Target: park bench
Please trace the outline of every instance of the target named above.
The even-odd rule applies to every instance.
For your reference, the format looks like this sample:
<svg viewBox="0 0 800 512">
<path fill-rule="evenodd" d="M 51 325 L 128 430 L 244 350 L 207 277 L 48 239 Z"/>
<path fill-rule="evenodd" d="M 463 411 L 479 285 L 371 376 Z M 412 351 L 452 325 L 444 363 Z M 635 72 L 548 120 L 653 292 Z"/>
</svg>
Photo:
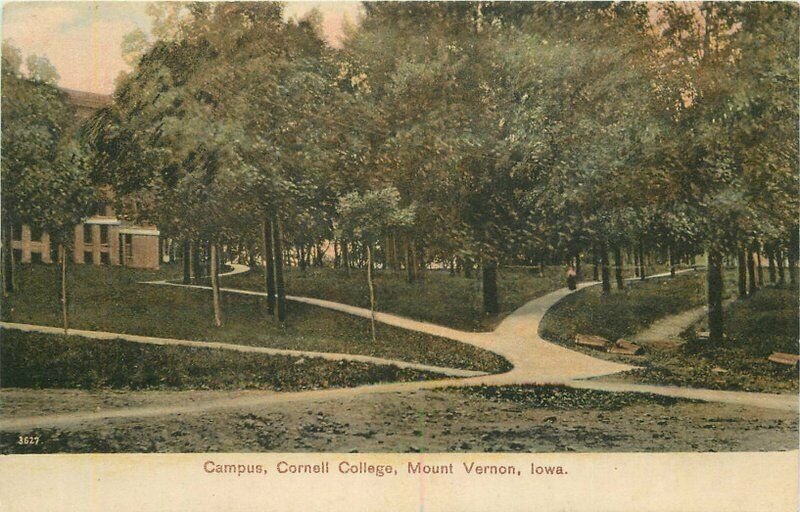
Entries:
<svg viewBox="0 0 800 512">
<path fill-rule="evenodd" d="M 622 355 L 639 355 L 643 354 L 644 350 L 641 346 L 635 344 L 623 339 L 618 339 L 608 350 L 609 353 L 621 354 Z"/>
<path fill-rule="evenodd" d="M 593 335 L 577 334 L 574 342 L 578 345 L 587 347 L 592 348 L 598 350 L 606 351 L 611 342 L 603 337 Z"/>
<path fill-rule="evenodd" d="M 780 364 L 791 366 L 797 366 L 800 362 L 800 356 L 793 354 L 778 352 L 773 352 L 768 358 L 768 360 L 775 363 Z"/>
<path fill-rule="evenodd" d="M 576 334 L 575 343 L 580 346 L 583 346 L 610 353 L 625 355 L 639 355 L 643 353 L 643 348 L 624 339 L 620 339 L 614 342 L 600 336 L 581 334 Z"/>
</svg>

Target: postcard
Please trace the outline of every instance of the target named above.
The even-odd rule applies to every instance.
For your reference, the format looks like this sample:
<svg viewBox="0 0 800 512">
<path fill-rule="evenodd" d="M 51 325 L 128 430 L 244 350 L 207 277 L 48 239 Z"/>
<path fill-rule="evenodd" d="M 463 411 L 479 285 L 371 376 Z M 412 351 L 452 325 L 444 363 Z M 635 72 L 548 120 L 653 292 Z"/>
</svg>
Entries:
<svg viewBox="0 0 800 512">
<path fill-rule="evenodd" d="M 2 17 L 0 408 L 0 503 L 3 510 L 638 511 L 790 511 L 798 508 L 798 184 L 799 9 L 790 2 L 44 2 L 5 2 Z"/>
</svg>

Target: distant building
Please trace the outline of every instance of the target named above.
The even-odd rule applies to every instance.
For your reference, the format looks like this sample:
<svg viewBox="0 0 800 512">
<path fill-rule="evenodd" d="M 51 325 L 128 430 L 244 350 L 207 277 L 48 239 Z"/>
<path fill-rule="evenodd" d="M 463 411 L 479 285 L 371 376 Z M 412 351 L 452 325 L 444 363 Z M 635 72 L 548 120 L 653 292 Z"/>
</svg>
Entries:
<svg viewBox="0 0 800 512">
<path fill-rule="evenodd" d="M 154 226 L 142 226 L 134 225 L 118 219 L 110 206 L 104 204 L 96 215 L 89 217 L 81 224 L 75 227 L 73 262 L 97 265 L 119 265 L 134 268 L 158 269 L 160 258 L 160 231 Z M 56 249 L 52 245 L 48 234 L 28 225 L 14 225 L 12 232 L 12 244 L 15 260 L 24 263 L 38 262 L 51 264 L 57 260 Z M 76 111 L 76 117 L 82 121 L 112 101 L 110 96 L 86 92 L 64 89 Z"/>
</svg>

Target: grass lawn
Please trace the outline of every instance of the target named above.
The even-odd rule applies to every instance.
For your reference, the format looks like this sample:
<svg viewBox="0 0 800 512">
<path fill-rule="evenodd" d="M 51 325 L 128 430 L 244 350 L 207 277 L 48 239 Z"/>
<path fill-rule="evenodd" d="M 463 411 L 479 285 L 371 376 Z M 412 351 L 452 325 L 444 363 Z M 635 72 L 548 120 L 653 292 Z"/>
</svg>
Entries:
<svg viewBox="0 0 800 512">
<path fill-rule="evenodd" d="M 765 358 L 774 351 L 798 354 L 798 332 L 800 328 L 797 311 L 800 306 L 797 287 L 780 289 L 770 287 L 761 289 L 749 297 L 731 302 L 724 311 L 726 342 L 719 348 L 696 339 L 695 332 L 707 329 L 707 318 L 685 332 L 686 343 L 673 352 L 654 353 L 653 363 L 631 373 L 647 382 L 659 382 L 671 384 L 709 387 L 713 388 L 796 393 L 798 389 L 798 368 L 772 363 Z"/>
<path fill-rule="evenodd" d="M 490 352 L 454 341 L 382 325 L 378 325 L 378 342 L 371 342 L 368 320 L 297 303 L 289 302 L 289 316 L 285 325 L 281 326 L 265 315 L 265 298 L 222 294 L 225 325 L 221 328 L 214 327 L 210 291 L 138 284 L 137 281 L 164 278 L 174 278 L 179 269 L 168 267 L 158 272 L 133 270 L 117 267 L 73 265 L 69 272 L 70 314 L 71 327 L 83 329 L 292 349 L 361 354 L 441 366 L 492 372 L 506 371 L 511 367 L 506 360 Z M 56 267 L 45 265 L 20 265 L 18 275 L 19 289 L 4 301 L 2 316 L 5 321 L 60 326 Z"/>
<path fill-rule="evenodd" d="M 686 333 L 687 343 L 671 347 L 648 347 L 644 356 L 627 358 L 576 347 L 573 340 L 576 333 L 600 335 L 611 340 L 632 336 L 661 318 L 704 305 L 705 301 L 705 273 L 679 275 L 673 279 L 664 278 L 637 283 L 622 292 L 615 292 L 604 298 L 599 287 L 592 287 L 569 296 L 555 306 L 546 314 L 540 327 L 540 333 L 547 339 L 601 358 L 620 360 L 642 367 L 625 374 L 610 376 L 603 379 L 719 389 L 774 392 L 796 392 L 798 388 L 797 369 L 774 364 L 765 359 L 772 351 L 797 352 L 798 312 L 798 290 L 766 288 L 743 300 L 736 300 L 736 270 L 725 271 L 725 299 L 730 301 L 726 307 L 725 322 L 728 341 L 725 346 L 717 347 L 692 342 L 693 332 L 707 329 L 705 319 Z"/>
<path fill-rule="evenodd" d="M 775 351 L 798 354 L 798 333 L 800 329 L 798 318 L 798 311 L 800 304 L 798 297 L 798 288 L 796 286 L 789 288 L 764 288 L 747 298 L 732 303 L 726 311 L 725 320 L 726 333 L 732 345 L 743 349 L 755 355 L 766 356 Z"/>
<path fill-rule="evenodd" d="M 440 376 L 436 374 L 391 366 L 347 361 L 329 361 L 316 358 L 301 359 L 291 356 L 257 354 L 189 347 L 143 345 L 122 340 L 98 341 L 77 337 L 4 330 L 0 347 L 0 387 L 38 388 L 125 389 L 265 389 L 281 391 L 293 391 L 354 386 L 371 383 L 399 381 L 415 381 Z"/>
<path fill-rule="evenodd" d="M 490 317 L 481 312 L 482 295 L 478 273 L 471 279 L 450 275 L 445 271 L 432 270 L 423 272 L 416 283 L 408 284 L 405 280 L 405 274 L 379 270 L 375 273 L 377 310 L 467 331 L 490 331 L 507 315 L 528 301 L 565 286 L 564 270 L 559 266 L 547 267 L 543 277 L 528 270 L 500 268 L 498 274 L 498 291 L 501 314 Z M 286 272 L 287 294 L 324 299 L 361 307 L 369 308 L 369 296 L 365 270 L 352 269 L 348 276 L 343 270 L 311 268 L 304 271 L 292 268 Z M 223 279 L 224 286 L 262 291 L 264 287 L 263 270 L 255 270 Z"/>
<path fill-rule="evenodd" d="M 602 336 L 611 340 L 630 336 L 659 319 L 702 305 L 704 301 L 704 293 L 705 273 L 692 273 L 678 274 L 675 278 L 660 278 L 639 282 L 626 282 L 626 289 L 621 291 L 613 290 L 609 296 L 603 296 L 600 286 L 592 286 L 568 296 L 551 308 L 541 321 L 540 334 L 546 339 L 573 346 L 576 333 Z"/>
</svg>

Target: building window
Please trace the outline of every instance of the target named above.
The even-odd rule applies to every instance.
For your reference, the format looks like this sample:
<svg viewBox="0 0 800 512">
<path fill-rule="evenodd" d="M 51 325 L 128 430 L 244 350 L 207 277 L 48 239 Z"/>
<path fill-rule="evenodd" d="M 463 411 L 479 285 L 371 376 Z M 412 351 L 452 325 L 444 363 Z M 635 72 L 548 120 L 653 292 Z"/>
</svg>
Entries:
<svg viewBox="0 0 800 512">
<path fill-rule="evenodd" d="M 31 263 L 42 263 L 42 253 L 40 252 L 32 252 L 31 255 Z"/>
<path fill-rule="evenodd" d="M 110 256 L 108 252 L 101 252 L 100 254 L 100 258 L 101 264 L 106 265 L 110 265 Z"/>
<path fill-rule="evenodd" d="M 92 244 L 92 226 L 88 225 L 84 225 L 83 228 L 83 238 L 84 244 Z"/>
<path fill-rule="evenodd" d="M 124 239 L 124 246 L 125 250 L 124 253 L 125 257 L 125 261 L 131 261 L 133 257 L 132 238 L 132 234 L 125 234 Z"/>
<path fill-rule="evenodd" d="M 107 225 L 101 225 L 100 228 L 100 244 L 105 245 L 107 245 L 109 242 L 108 238 L 109 234 L 109 226 Z"/>
<path fill-rule="evenodd" d="M 84 257 L 83 259 L 85 264 L 93 264 L 92 251 L 84 251 Z"/>
</svg>

